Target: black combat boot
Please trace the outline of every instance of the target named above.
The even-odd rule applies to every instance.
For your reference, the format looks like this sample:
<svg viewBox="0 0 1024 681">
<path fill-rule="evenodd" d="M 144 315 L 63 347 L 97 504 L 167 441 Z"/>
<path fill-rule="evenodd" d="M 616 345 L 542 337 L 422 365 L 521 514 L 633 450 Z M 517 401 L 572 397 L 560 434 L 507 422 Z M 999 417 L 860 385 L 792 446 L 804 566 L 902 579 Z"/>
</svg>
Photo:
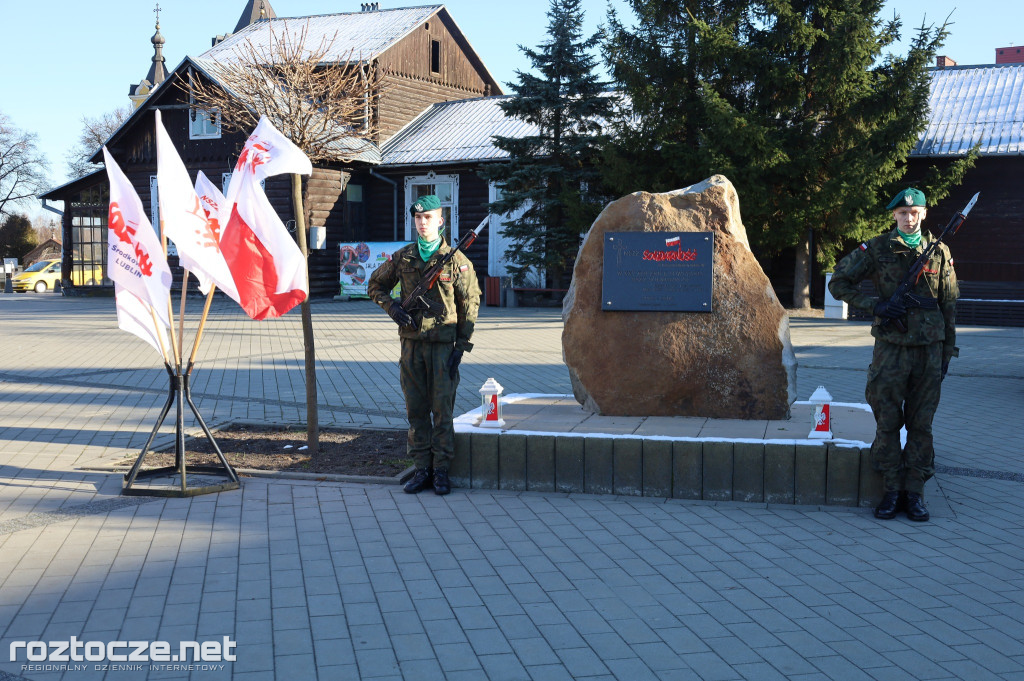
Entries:
<svg viewBox="0 0 1024 681">
<path fill-rule="evenodd" d="M 412 478 L 408 481 L 404 487 L 405 493 L 413 494 L 417 493 L 426 488 L 432 486 L 433 477 L 434 473 L 432 468 L 418 468 L 415 472 Z"/>
<path fill-rule="evenodd" d="M 436 495 L 446 495 L 450 493 L 451 489 L 447 468 L 437 468 L 434 473 L 434 490 Z"/>
<path fill-rule="evenodd" d="M 896 516 L 899 505 L 900 495 L 900 491 L 886 491 L 880 503 L 874 511 L 874 516 L 879 519 L 892 519 Z"/>
<path fill-rule="evenodd" d="M 928 521 L 930 517 L 929 513 L 920 494 L 907 492 L 906 515 L 910 520 L 919 522 Z"/>
</svg>

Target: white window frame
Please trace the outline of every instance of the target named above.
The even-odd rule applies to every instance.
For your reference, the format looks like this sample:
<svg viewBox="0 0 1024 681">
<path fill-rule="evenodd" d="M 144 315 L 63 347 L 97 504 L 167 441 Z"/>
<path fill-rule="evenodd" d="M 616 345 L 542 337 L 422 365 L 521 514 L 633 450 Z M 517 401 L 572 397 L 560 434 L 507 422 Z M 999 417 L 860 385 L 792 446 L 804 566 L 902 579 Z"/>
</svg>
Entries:
<svg viewBox="0 0 1024 681">
<path fill-rule="evenodd" d="M 442 208 L 450 207 L 450 224 L 445 225 L 449 244 L 457 242 L 459 235 L 458 227 L 459 183 L 459 174 L 445 175 L 438 175 L 431 171 L 427 175 L 415 176 L 406 176 L 404 180 L 405 194 L 405 207 L 411 206 L 413 201 L 413 187 L 419 185 L 435 185 L 439 183 L 452 183 L 452 193 L 451 202 L 442 202 Z M 415 230 L 411 213 L 408 209 L 404 211 L 405 217 L 405 241 L 411 241 L 415 240 Z"/>
<path fill-rule="evenodd" d="M 488 272 L 489 276 L 506 277 L 513 276 L 508 268 L 508 262 L 505 258 L 505 252 L 512 243 L 511 239 L 505 238 L 504 227 L 508 221 L 521 217 L 532 203 L 528 202 L 512 213 L 500 215 L 491 214 L 488 229 L 490 235 L 488 242 Z M 529 283 L 544 289 L 546 283 L 546 277 L 543 269 L 526 274 Z M 488 188 L 489 203 L 495 203 L 501 196 L 501 188 L 495 181 L 488 181 Z"/>
<path fill-rule="evenodd" d="M 195 107 L 189 109 L 189 117 L 188 124 L 190 140 L 199 139 L 219 139 L 221 136 L 221 114 L 219 110 L 213 110 L 213 120 L 211 120 L 211 110 Z M 215 132 L 196 132 L 195 127 L 201 120 L 212 125 L 216 128 Z M 208 125 L 204 124 L 204 130 Z"/>
<path fill-rule="evenodd" d="M 161 229 L 159 211 L 159 197 L 157 175 L 150 175 L 150 182 L 151 212 L 151 221 L 153 228 L 156 233 L 158 238 L 161 238 Z M 173 241 L 167 240 L 167 255 L 177 255 L 176 246 Z"/>
</svg>

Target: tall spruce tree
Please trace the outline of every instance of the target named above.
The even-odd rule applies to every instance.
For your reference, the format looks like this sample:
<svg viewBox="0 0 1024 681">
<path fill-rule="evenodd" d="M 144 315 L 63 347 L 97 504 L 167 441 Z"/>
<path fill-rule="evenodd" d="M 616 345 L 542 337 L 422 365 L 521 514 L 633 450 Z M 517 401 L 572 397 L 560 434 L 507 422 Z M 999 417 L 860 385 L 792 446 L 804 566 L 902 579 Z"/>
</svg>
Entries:
<svg viewBox="0 0 1024 681">
<path fill-rule="evenodd" d="M 655 187 L 684 186 L 714 173 L 726 174 L 739 190 L 746 225 L 756 251 L 769 255 L 791 247 L 796 250 L 793 306 L 808 306 L 812 256 L 828 268 L 849 241 L 866 239 L 891 224 L 882 208 L 904 179 L 907 159 L 927 121 L 929 85 L 927 69 L 947 34 L 945 25 L 918 27 L 905 57 L 885 53 L 900 38 L 901 20 L 880 20 L 883 0 L 753 0 L 740 4 L 701 0 L 691 4 L 691 12 L 672 13 L 666 9 L 683 3 L 660 0 L 632 0 L 639 16 L 652 16 L 658 31 L 687 38 L 685 61 L 663 48 L 672 42 L 643 40 L 644 52 L 632 49 L 637 37 L 651 35 L 651 26 L 634 31 L 613 21 L 609 57 L 614 74 L 631 97 L 640 82 L 642 94 L 664 108 L 674 96 L 643 85 L 642 74 L 652 66 L 661 74 L 694 63 L 703 67 L 686 84 L 694 99 L 682 116 L 694 129 L 696 150 L 686 155 L 684 164 L 667 155 L 662 141 L 624 125 L 632 136 L 609 148 L 608 180 L 619 190 L 634 189 L 649 161 L 642 150 L 660 148 Z M 933 203 L 946 195 L 974 162 L 973 155 L 953 164 L 941 175 L 934 171 L 920 185 Z M 667 122 L 679 125 L 679 118 L 665 115 Z"/>
<path fill-rule="evenodd" d="M 590 51 L 602 41 L 600 32 L 584 40 L 582 33 L 583 13 L 580 0 L 551 0 L 547 38 L 536 50 L 520 46 L 536 73 L 517 71 L 518 82 L 508 84 L 515 96 L 500 104 L 506 115 L 536 125 L 537 134 L 520 138 L 494 137 L 495 146 L 509 153 L 510 161 L 492 166 L 485 175 L 502 187 L 502 198 L 488 206 L 493 214 L 511 214 L 523 209 L 521 215 L 505 223 L 504 234 L 514 243 L 505 254 L 515 278 L 520 278 L 528 271 L 546 270 L 550 287 L 566 289 L 580 244 L 580 235 L 587 230 L 607 199 L 598 165 L 605 138 L 601 125 L 610 117 L 614 103 L 595 71 L 597 60 Z"/>
</svg>

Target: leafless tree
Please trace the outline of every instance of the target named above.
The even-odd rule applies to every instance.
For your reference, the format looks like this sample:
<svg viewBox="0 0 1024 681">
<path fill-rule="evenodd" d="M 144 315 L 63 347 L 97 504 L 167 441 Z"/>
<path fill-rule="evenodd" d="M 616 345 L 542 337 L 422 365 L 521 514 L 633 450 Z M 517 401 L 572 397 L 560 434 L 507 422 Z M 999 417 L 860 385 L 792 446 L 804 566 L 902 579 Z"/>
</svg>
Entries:
<svg viewBox="0 0 1024 681">
<path fill-rule="evenodd" d="M 195 75 L 189 81 L 178 85 L 188 93 L 192 106 L 219 113 L 222 127 L 230 131 L 251 132 L 263 115 L 314 162 L 348 163 L 378 138 L 377 105 L 384 89 L 384 79 L 379 69 L 364 62 L 351 51 L 343 60 L 331 55 L 336 36 L 322 39 L 319 44 L 307 47 L 308 27 L 306 23 L 298 32 L 286 28 L 279 35 L 270 27 L 270 39 L 266 44 L 240 43 L 230 57 L 218 61 L 210 74 L 216 83 Z M 309 298 L 301 304 L 305 356 L 307 411 L 307 442 L 311 456 L 318 454 L 318 422 L 314 343 Z M 305 217 L 299 175 L 292 175 L 292 196 L 298 244 L 304 256 L 308 258 Z"/>
<path fill-rule="evenodd" d="M 102 167 L 88 161 L 133 112 L 131 105 L 125 105 L 94 118 L 83 116 L 81 122 L 83 127 L 75 146 L 67 152 L 65 157 L 67 171 L 70 178 L 76 178 L 81 177 Z"/>
<path fill-rule="evenodd" d="M 352 51 L 343 59 L 331 56 L 336 37 L 322 39 L 317 46 L 307 47 L 307 26 L 296 32 L 285 30 L 278 34 L 271 29 L 269 44 L 239 43 L 230 58 L 218 62 L 211 75 L 219 82 L 212 83 L 197 76 L 179 86 L 188 91 L 195 107 L 219 111 L 223 128 L 246 133 L 252 130 L 263 115 L 316 163 L 320 161 L 349 162 L 365 148 L 365 141 L 376 140 L 378 133 L 376 118 L 377 106 L 384 90 L 384 76 L 374 65 L 363 63 Z"/>
<path fill-rule="evenodd" d="M 8 117 L 0 111 L 0 217 L 12 215 L 15 210 L 46 189 L 48 184 L 47 173 L 48 165 L 44 156 L 36 147 L 37 135 L 21 130 L 13 125 Z"/>
</svg>

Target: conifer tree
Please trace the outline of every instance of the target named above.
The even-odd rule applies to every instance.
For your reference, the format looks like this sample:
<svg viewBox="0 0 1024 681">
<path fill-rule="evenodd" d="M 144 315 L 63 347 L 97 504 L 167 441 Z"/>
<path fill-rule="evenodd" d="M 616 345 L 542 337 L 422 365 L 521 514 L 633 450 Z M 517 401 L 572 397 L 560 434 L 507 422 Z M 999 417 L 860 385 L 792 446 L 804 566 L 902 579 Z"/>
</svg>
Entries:
<svg viewBox="0 0 1024 681">
<path fill-rule="evenodd" d="M 584 40 L 582 33 L 583 13 L 580 0 L 551 0 L 547 38 L 536 50 L 519 46 L 530 60 L 533 72 L 516 71 L 518 82 L 508 84 L 515 96 L 500 104 L 506 115 L 537 126 L 536 134 L 520 138 L 494 137 L 495 146 L 509 153 L 510 161 L 492 166 L 485 175 L 502 186 L 502 198 L 489 206 L 492 213 L 505 214 L 524 209 L 522 215 L 505 224 L 505 235 L 514 242 L 505 255 L 517 279 L 530 269 L 546 270 L 549 286 L 566 289 L 583 234 L 590 226 L 606 201 L 598 165 L 605 138 L 601 127 L 610 115 L 614 101 L 595 72 L 597 61 L 590 51 L 601 42 L 600 32 Z"/>
<path fill-rule="evenodd" d="M 12 213 L 4 218 L 0 224 L 0 257 L 20 259 L 38 245 L 38 237 L 29 219 L 24 215 L 17 213 Z"/>
<path fill-rule="evenodd" d="M 696 150 L 685 156 L 685 164 L 666 154 L 662 140 L 641 130 L 609 149 L 609 178 L 620 191 L 628 177 L 634 186 L 651 163 L 644 153 L 662 143 L 656 180 L 662 187 L 685 186 L 714 173 L 726 174 L 738 189 L 747 230 L 756 249 L 765 254 L 796 248 L 793 307 L 807 307 L 812 256 L 828 268 L 847 243 L 879 233 L 891 223 L 882 208 L 901 185 L 909 155 L 928 120 L 929 66 L 947 34 L 946 25 L 918 27 L 905 57 L 885 53 L 900 38 L 901 20 L 880 20 L 883 0 L 748 0 L 741 8 L 735 3 L 698 0 L 695 12 L 671 15 L 665 8 L 683 3 L 660 0 L 633 0 L 634 8 L 654 15 L 655 27 L 671 36 L 687 36 L 686 62 L 664 49 L 669 42 L 643 42 L 650 55 L 631 48 L 636 37 L 653 30 L 645 25 L 637 33 L 614 22 L 609 60 L 626 93 L 632 96 L 650 64 L 665 72 L 694 63 L 702 67 L 687 84 L 693 97 L 682 117 L 694 128 Z M 953 164 L 941 177 L 935 171 L 921 186 L 933 203 L 945 196 L 973 163 L 974 155 Z M 640 92 L 662 107 L 671 106 L 673 94 L 642 86 Z M 666 120 L 679 126 L 679 117 L 665 116 Z"/>
</svg>

